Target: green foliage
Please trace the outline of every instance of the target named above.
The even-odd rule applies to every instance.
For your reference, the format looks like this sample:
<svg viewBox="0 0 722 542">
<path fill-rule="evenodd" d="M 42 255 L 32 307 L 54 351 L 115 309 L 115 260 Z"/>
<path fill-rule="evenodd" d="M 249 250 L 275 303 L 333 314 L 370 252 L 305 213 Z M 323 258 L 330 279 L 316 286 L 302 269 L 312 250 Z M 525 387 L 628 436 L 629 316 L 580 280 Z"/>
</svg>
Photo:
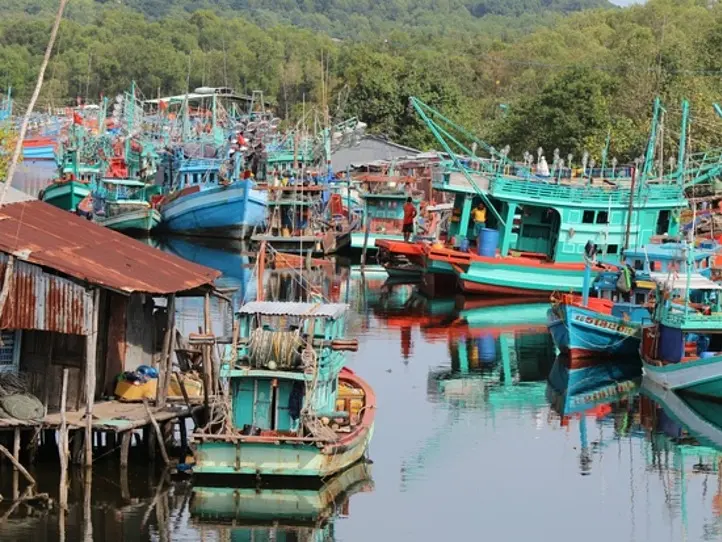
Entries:
<svg viewBox="0 0 722 542">
<path fill-rule="evenodd" d="M 121 92 L 134 80 L 145 97 L 180 93 L 199 86 L 230 86 L 247 93 L 260 88 L 278 105 L 278 115 L 293 122 L 306 106 L 328 103 L 331 114 L 341 118 L 359 116 L 373 132 L 385 134 L 401 143 L 425 149 L 439 146 L 408 106 L 408 98 L 415 95 L 499 148 L 509 144 L 515 157 L 542 146 L 550 156 L 554 147 L 578 157 L 585 149 L 598 159 L 608 133 L 612 136 L 611 155 L 626 161 L 644 152 L 653 98 L 659 94 L 667 105 L 663 143 L 672 151 L 678 131 L 679 103 L 685 97 L 693 103 L 693 147 L 722 146 L 722 125 L 710 105 L 722 97 L 722 7 L 690 0 L 652 0 L 644 6 L 573 11 L 607 5 L 605 0 L 418 0 L 212 0 L 127 0 L 126 7 L 90 0 L 73 0 L 67 19 L 63 22 L 38 107 L 68 105 L 79 95 L 92 100 Z M 7 0 L 0 9 L 0 86 L 11 86 L 20 103 L 29 97 L 46 42 L 55 3 L 48 0 Z"/>
</svg>

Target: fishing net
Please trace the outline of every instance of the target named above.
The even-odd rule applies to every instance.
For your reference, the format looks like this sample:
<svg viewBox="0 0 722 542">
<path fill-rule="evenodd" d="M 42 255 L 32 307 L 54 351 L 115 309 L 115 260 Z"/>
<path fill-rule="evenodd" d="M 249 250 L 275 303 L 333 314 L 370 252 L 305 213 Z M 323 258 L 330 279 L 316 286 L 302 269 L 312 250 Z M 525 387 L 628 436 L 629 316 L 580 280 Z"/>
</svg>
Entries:
<svg viewBox="0 0 722 542">
<path fill-rule="evenodd" d="M 12 372 L 0 372 L 0 396 L 18 394 L 23 394 L 27 392 L 29 388 L 26 378 L 22 375 Z"/>
<path fill-rule="evenodd" d="M 258 328 L 251 333 L 249 345 L 249 357 L 251 366 L 257 368 L 271 368 L 290 369 L 298 366 L 300 362 L 300 349 L 304 343 L 298 330 L 292 331 L 275 331 Z"/>
<path fill-rule="evenodd" d="M 0 397 L 0 407 L 2 408 L 1 415 L 5 413 L 11 417 L 21 420 L 33 421 L 42 419 L 44 415 L 44 408 L 41 402 L 35 396 L 27 394 L 13 394 Z"/>
</svg>

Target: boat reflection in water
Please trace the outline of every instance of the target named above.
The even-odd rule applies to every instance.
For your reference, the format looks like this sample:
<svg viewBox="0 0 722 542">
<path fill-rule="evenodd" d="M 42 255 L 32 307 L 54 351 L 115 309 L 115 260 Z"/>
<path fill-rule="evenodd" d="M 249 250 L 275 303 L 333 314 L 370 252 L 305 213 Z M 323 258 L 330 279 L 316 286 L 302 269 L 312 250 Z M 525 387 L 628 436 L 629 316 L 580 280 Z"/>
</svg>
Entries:
<svg viewBox="0 0 722 542">
<path fill-rule="evenodd" d="M 195 487 L 190 504 L 190 511 L 194 522 L 199 523 L 204 532 L 216 531 L 220 540 L 247 541 L 262 542 L 266 541 L 287 542 L 318 542 L 335 540 L 334 523 L 338 516 L 349 516 L 349 500 L 355 493 L 372 491 L 374 486 L 369 463 L 360 462 L 326 481 L 322 487 L 313 489 L 303 488 L 292 489 Z"/>
<path fill-rule="evenodd" d="M 663 388 L 651 380 L 644 378 L 641 389 L 642 397 L 643 422 L 650 434 L 650 452 L 648 456 L 648 467 L 661 472 L 674 472 L 674 478 L 666 482 L 673 487 L 667 488 L 671 494 L 678 494 L 683 528 L 683 539 L 688 539 L 687 535 L 689 531 L 688 504 L 689 485 L 693 487 L 695 497 L 699 488 L 704 496 L 712 485 L 715 489 L 711 504 L 713 515 L 711 519 L 705 514 L 703 519 L 705 539 L 719 539 L 722 535 L 722 404 L 688 395 L 679 394 Z M 710 478 L 716 477 L 716 484 Z"/>
<path fill-rule="evenodd" d="M 569 356 L 560 354 L 556 358 L 548 377 L 546 392 L 547 399 L 552 409 L 559 417 L 560 426 L 568 428 L 572 418 L 576 418 L 578 422 L 580 449 L 579 459 L 580 471 L 582 475 L 590 474 L 592 469 L 592 452 L 599 453 L 606 445 L 624 435 L 629 435 L 635 431 L 641 436 L 641 432 L 637 428 L 637 393 L 641 380 L 641 367 L 632 367 L 628 364 L 617 364 L 611 363 L 579 369 L 570 369 L 571 362 Z M 599 428 L 599 437 L 594 440 L 594 446 L 590 447 L 588 419 L 593 419 Z M 614 427 L 612 439 L 604 439 L 602 429 L 610 423 Z"/>
</svg>

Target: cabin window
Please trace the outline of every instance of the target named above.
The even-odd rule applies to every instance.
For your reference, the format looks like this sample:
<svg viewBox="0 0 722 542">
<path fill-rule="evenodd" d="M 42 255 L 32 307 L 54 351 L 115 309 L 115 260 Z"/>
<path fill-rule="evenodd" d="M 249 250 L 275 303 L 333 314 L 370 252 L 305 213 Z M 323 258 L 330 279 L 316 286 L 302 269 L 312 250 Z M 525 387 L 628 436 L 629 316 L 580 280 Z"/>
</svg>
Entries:
<svg viewBox="0 0 722 542">
<path fill-rule="evenodd" d="M 636 293 L 635 296 L 635 304 L 636 304 L 640 305 L 645 303 L 646 301 L 646 294 L 644 293 Z"/>
<path fill-rule="evenodd" d="M 585 210 L 583 214 L 582 222 L 586 224 L 590 224 L 594 223 L 595 213 L 596 212 L 589 210 Z"/>
<path fill-rule="evenodd" d="M 667 233 L 670 225 L 670 210 L 664 210 L 659 212 L 656 228 L 656 235 L 662 235 L 665 233 Z"/>
<path fill-rule="evenodd" d="M 193 173 L 193 184 L 198 184 L 199 180 L 199 176 L 196 172 L 194 175 Z"/>
<path fill-rule="evenodd" d="M 644 268 L 644 262 L 640 259 L 635 259 L 633 263 L 633 266 L 635 270 L 643 270 Z"/>
<path fill-rule="evenodd" d="M 599 224 L 604 224 L 608 223 L 608 212 L 606 211 L 599 211 L 596 216 L 596 223 Z"/>
<path fill-rule="evenodd" d="M 0 367 L 10 367 L 14 365 L 15 357 L 15 339 L 17 335 L 14 330 L 8 331 L 4 330 L 0 332 Z"/>
<path fill-rule="evenodd" d="M 658 261 L 653 261 L 651 262 L 650 263 L 650 271 L 654 272 L 659 271 L 660 271 L 660 267 L 661 267 Z"/>
<path fill-rule="evenodd" d="M 607 246 L 607 254 L 618 254 L 619 250 L 619 246 L 616 244 L 611 244 Z"/>
</svg>

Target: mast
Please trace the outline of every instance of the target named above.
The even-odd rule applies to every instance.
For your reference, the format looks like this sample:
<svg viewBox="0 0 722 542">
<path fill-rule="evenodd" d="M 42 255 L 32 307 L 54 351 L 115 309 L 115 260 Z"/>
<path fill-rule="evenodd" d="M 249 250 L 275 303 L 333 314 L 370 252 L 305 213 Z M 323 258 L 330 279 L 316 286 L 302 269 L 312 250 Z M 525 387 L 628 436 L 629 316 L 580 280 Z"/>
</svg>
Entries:
<svg viewBox="0 0 722 542">
<path fill-rule="evenodd" d="M 677 170 L 678 182 L 683 185 L 683 175 L 686 155 L 685 157 L 687 138 L 687 134 L 689 111 L 689 102 L 686 100 L 682 100 L 682 119 L 681 123 L 679 147 L 678 151 Z"/>
</svg>

